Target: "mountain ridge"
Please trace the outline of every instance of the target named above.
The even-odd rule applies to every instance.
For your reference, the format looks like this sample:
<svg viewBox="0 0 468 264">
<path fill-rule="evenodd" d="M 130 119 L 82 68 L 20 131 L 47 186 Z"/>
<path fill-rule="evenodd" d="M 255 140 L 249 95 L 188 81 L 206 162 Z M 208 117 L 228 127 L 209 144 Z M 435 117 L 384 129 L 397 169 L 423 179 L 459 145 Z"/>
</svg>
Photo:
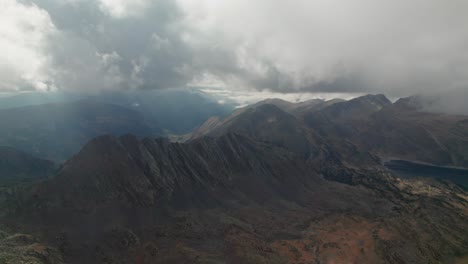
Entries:
<svg viewBox="0 0 468 264">
<path fill-rule="evenodd" d="M 468 117 L 460 115 L 451 115 L 424 111 L 420 108 L 411 106 L 404 102 L 411 100 L 403 98 L 392 103 L 383 94 L 362 96 L 343 102 L 336 102 L 320 108 L 305 108 L 298 112 L 291 113 L 300 125 L 302 130 L 306 130 L 316 138 L 322 138 L 318 141 L 340 142 L 343 147 L 348 144 L 355 145 L 351 148 L 360 149 L 365 152 L 370 152 L 384 160 L 390 157 L 414 160 L 436 164 L 467 167 L 468 154 L 463 146 L 468 146 L 468 138 L 465 132 Z M 250 109 L 255 109 L 275 100 L 270 100 L 238 111 L 230 116 L 223 119 L 215 118 L 209 119 L 205 125 L 200 127 L 191 137 L 194 138 L 215 133 L 222 130 L 230 129 L 228 124 Z"/>
</svg>

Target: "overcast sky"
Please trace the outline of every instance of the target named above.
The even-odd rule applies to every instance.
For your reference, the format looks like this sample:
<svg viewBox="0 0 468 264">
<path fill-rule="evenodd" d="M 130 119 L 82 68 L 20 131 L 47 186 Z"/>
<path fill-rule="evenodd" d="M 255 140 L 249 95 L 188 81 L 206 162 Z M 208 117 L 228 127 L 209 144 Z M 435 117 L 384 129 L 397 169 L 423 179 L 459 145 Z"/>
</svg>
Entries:
<svg viewBox="0 0 468 264">
<path fill-rule="evenodd" d="M 464 0 L 255 0 L 0 0 L 0 91 L 54 90 L 90 91 L 120 89 L 161 89 L 203 85 L 235 91 L 254 90 L 274 93 L 384 93 L 391 97 L 405 96 L 417 93 L 468 90 L 468 1 Z"/>
</svg>

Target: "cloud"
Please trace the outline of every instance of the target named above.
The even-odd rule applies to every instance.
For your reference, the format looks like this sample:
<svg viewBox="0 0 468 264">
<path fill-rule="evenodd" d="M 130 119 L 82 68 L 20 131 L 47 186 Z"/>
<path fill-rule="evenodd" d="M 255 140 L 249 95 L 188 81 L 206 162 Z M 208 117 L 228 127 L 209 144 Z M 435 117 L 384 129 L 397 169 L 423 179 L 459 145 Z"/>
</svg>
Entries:
<svg viewBox="0 0 468 264">
<path fill-rule="evenodd" d="M 48 63 L 48 54 L 44 51 L 47 38 L 55 32 L 55 28 L 47 12 L 34 5 L 26 5 L 20 4 L 12 0 L 3 0 L 0 4 L 0 51 L 0 90 L 5 91 L 32 90 L 44 90 L 48 89 L 50 80 L 45 70 L 45 68 Z"/>
<path fill-rule="evenodd" d="M 303 93 L 307 92 L 332 93 L 385 93 L 391 96 L 403 96 L 419 93 L 455 89 L 468 89 L 468 17 L 466 13 L 468 2 L 464 0 L 441 1 L 437 0 L 394 1 L 374 0 L 293 0 L 289 1 L 269 0 L 197 0 L 97 0 L 3 0 L 11 9 L 3 8 L 0 12 L 11 12 L 0 16 L 1 48 L 15 51 L 0 55 L 3 63 L 0 69 L 0 90 L 50 88 L 89 91 L 108 89 L 164 89 L 211 82 L 230 90 L 246 90 L 271 91 L 277 93 Z M 17 26 L 28 22 L 32 27 Z"/>
<path fill-rule="evenodd" d="M 231 54 L 220 58 L 230 65 L 224 65 L 220 61 L 211 64 L 218 69 L 229 69 L 217 73 L 224 79 L 234 78 L 258 88 L 267 88 L 279 91 L 380 91 L 396 94 L 402 94 L 463 87 L 467 87 L 468 59 L 468 17 L 465 13 L 468 7 L 468 2 L 461 0 L 450 1 L 428 0 L 407 1 L 359 0 L 354 1 L 332 0 L 318 0 L 314 1 L 300 0 L 285 1 L 267 0 L 250 1 L 246 0 L 228 1 L 204 0 L 200 1 L 180 0 L 188 15 L 186 19 L 198 29 L 204 40 L 203 46 Z M 193 35 L 194 43 L 200 39 Z"/>
<path fill-rule="evenodd" d="M 468 105 L 466 101 L 468 97 L 468 89 L 460 89 L 458 90 L 453 90 L 449 92 L 435 92 L 427 94 L 414 96 L 410 99 L 418 106 L 422 108 L 423 110 L 431 112 L 437 112 L 453 114 L 457 114 L 468 115 Z"/>
<path fill-rule="evenodd" d="M 50 17 L 53 24 L 57 30 L 56 34 L 48 37 L 44 53 L 49 56 L 48 73 L 56 87 L 63 90 L 75 90 L 85 92 L 92 92 L 101 90 L 144 89 L 152 89 L 175 88 L 183 86 L 191 79 L 193 74 L 188 66 L 192 56 L 190 49 L 181 39 L 181 34 L 184 30 L 184 26 L 180 24 L 182 14 L 175 2 L 168 0 L 145 1 L 85 0 L 68 0 L 60 2 L 52 0 L 24 0 L 29 5 L 33 4 L 42 10 L 46 10 Z"/>
<path fill-rule="evenodd" d="M 229 90 L 212 87 L 203 87 L 199 90 L 211 96 L 210 97 L 217 99 L 218 103 L 223 104 L 227 103 L 233 105 L 238 108 L 253 104 L 262 100 L 276 98 L 292 102 L 303 102 L 312 99 L 316 99 L 329 100 L 337 98 L 348 100 L 363 95 L 358 93 L 335 93 L 331 92 L 321 93 L 312 92 L 299 93 L 290 93 L 266 91 L 247 90 Z"/>
<path fill-rule="evenodd" d="M 102 11 L 107 12 L 112 16 L 119 18 L 123 18 L 129 16 L 133 16 L 138 15 L 142 12 L 144 12 L 144 9 L 148 6 L 148 2 L 144 0 L 134 0 L 130 1 L 126 0 L 100 0 L 100 7 Z"/>
</svg>

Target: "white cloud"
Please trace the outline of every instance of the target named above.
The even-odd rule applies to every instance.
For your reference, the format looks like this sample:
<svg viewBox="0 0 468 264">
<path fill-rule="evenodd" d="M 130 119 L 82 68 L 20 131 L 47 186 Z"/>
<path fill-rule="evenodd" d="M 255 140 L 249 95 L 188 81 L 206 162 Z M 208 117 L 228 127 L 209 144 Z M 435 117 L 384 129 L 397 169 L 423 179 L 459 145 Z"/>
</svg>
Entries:
<svg viewBox="0 0 468 264">
<path fill-rule="evenodd" d="M 114 17 L 119 18 L 124 18 L 130 16 L 135 16 L 141 14 L 147 6 L 148 4 L 146 0 L 100 0 L 100 7 L 102 11 L 107 13 Z"/>
<path fill-rule="evenodd" d="M 48 37 L 56 31 L 56 30 L 47 12 L 34 5 L 26 5 L 18 3 L 16 0 L 2 0 L 0 3 L 0 51 L 0 90 L 9 91 L 29 89 L 46 90 L 54 87 L 47 72 L 48 57 L 45 51 L 45 47 Z"/>
<path fill-rule="evenodd" d="M 118 64 L 122 59 L 117 52 L 113 51 L 112 53 L 95 53 L 99 61 L 98 68 L 95 70 L 100 73 L 101 71 L 104 82 L 102 88 L 115 87 L 119 86 L 126 81 L 123 76 L 118 65 Z"/>
</svg>

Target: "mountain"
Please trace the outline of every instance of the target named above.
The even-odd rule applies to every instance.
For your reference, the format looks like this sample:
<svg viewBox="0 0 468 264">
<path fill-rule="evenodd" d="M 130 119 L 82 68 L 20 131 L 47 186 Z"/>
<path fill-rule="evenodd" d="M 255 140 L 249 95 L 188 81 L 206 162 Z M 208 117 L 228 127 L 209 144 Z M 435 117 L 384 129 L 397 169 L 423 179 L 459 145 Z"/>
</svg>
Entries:
<svg viewBox="0 0 468 264">
<path fill-rule="evenodd" d="M 76 152 L 88 141 L 97 136 L 108 133 L 119 135 L 127 133 L 133 133 L 140 136 L 156 135 L 163 132 L 154 124 L 147 122 L 139 112 L 119 106 L 86 100 L 81 100 L 75 102 L 46 104 L 5 109 L 0 110 L 0 145 L 9 146 L 46 159 L 61 161 L 68 158 Z"/>
<path fill-rule="evenodd" d="M 399 99 L 399 103 L 400 103 L 417 108 L 419 111 L 437 113 L 442 113 L 456 115 L 468 115 L 468 107 L 464 99 L 468 94 L 468 90 L 465 88 L 462 89 L 446 91 L 443 93 L 421 94 Z"/>
<path fill-rule="evenodd" d="M 434 168 L 438 166 L 449 166 L 468 167 L 468 159 L 467 116 L 446 114 L 430 112 L 423 108 L 420 97 L 401 98 L 393 104 L 383 95 L 367 95 L 347 101 L 336 101 L 326 104 L 322 101 L 316 100 L 308 107 L 303 107 L 307 102 L 296 104 L 278 100 L 266 100 L 238 110 L 227 117 L 221 118 L 214 117 L 209 119 L 192 134 L 192 138 L 196 138 L 206 135 L 215 136 L 221 132 L 234 132 L 279 146 L 284 146 L 292 149 L 294 144 L 296 153 L 300 149 L 314 161 L 319 157 L 325 157 L 331 153 L 338 160 L 357 167 L 375 162 L 382 163 L 394 160 L 398 161 L 426 163 Z M 450 178 L 463 185 L 465 181 L 452 176 L 443 176 L 435 178 Z M 290 119 L 274 117 L 275 113 L 281 112 Z M 280 120 L 271 124 L 266 121 Z M 290 129 L 277 129 L 282 126 Z M 256 113 L 269 112 L 261 115 Z"/>
<path fill-rule="evenodd" d="M 208 119 L 191 133 L 192 139 L 206 134 L 211 130 L 215 129 L 215 127 L 221 126 L 235 117 L 249 110 L 257 108 L 264 105 L 273 105 L 277 107 L 283 111 L 289 114 L 296 116 L 300 115 L 305 112 L 310 111 L 316 111 L 334 104 L 340 102 L 345 101 L 341 99 L 334 99 L 326 101 L 321 99 L 313 99 L 298 103 L 294 103 L 280 99 L 273 98 L 263 100 L 251 105 L 238 109 L 234 111 L 229 115 L 223 116 L 212 116 Z"/>
<path fill-rule="evenodd" d="M 28 92 L 6 97 L 0 97 L 0 109 L 4 109 L 31 106 L 35 106 L 47 104 L 70 103 L 82 100 L 96 103 L 116 105 L 139 112 L 148 123 L 157 124 L 161 129 L 164 134 L 183 134 L 191 132 L 192 129 L 198 126 L 211 116 L 215 115 L 224 116 L 229 114 L 235 106 L 230 102 L 218 103 L 218 100 L 212 96 L 195 89 L 190 90 L 186 89 L 178 89 L 160 90 L 154 89 L 152 90 L 120 91 L 102 92 L 95 94 L 80 94 L 68 92 Z"/>
<path fill-rule="evenodd" d="M 142 113 L 147 120 L 157 124 L 164 130 L 165 134 L 183 134 L 188 133 L 201 124 L 211 116 L 217 115 L 222 116 L 228 115 L 234 108 L 234 105 L 228 102 L 221 104 L 214 98 L 210 95 L 197 90 L 172 89 L 166 90 L 135 91 L 102 93 L 91 98 L 97 101 L 114 104 L 129 108 Z"/>
<path fill-rule="evenodd" d="M 231 199 L 264 201 L 266 199 L 294 196 L 307 182 L 311 184 L 319 180 L 314 169 L 310 168 L 305 164 L 294 166 L 297 154 L 286 149 L 274 147 L 239 135 L 229 133 L 217 138 L 205 138 L 193 141 L 189 144 L 172 143 L 164 139 L 146 139 L 140 140 L 131 134 L 118 138 L 110 135 L 98 137 L 90 142 L 74 157 L 63 165 L 61 170 L 51 184 L 47 183 L 35 193 L 36 197 L 44 197 L 49 201 L 57 199 L 71 207 L 95 206 L 100 203 L 106 204 L 121 200 L 126 203 L 138 206 L 149 206 L 163 202 L 179 207 L 195 204 L 207 206 Z M 287 173 L 289 179 L 282 178 Z"/>
<path fill-rule="evenodd" d="M 439 165 L 468 167 L 468 139 L 467 131 L 468 117 L 461 115 L 452 115 L 440 113 L 429 112 L 421 108 L 414 98 L 403 98 L 392 104 L 388 99 L 384 99 L 381 95 L 373 96 L 368 95 L 345 102 L 339 103 L 315 112 L 308 112 L 304 114 L 304 121 L 308 127 L 327 137 L 331 137 L 349 140 L 363 150 L 371 152 L 383 160 L 396 159 L 425 162 Z"/>
<path fill-rule="evenodd" d="M 320 112 L 331 118 L 332 117 L 336 119 L 342 120 L 357 119 L 363 119 L 370 116 L 373 113 L 377 112 L 387 106 L 392 104 L 391 101 L 381 94 L 376 95 L 367 95 L 355 98 L 348 101 L 340 102 L 329 106 L 325 108 Z"/>
<path fill-rule="evenodd" d="M 285 112 L 278 107 L 272 104 L 260 104 L 258 106 L 246 109 L 223 120 L 209 130 L 206 135 L 215 136 L 225 134 L 226 132 L 242 134 L 261 141 L 272 142 L 279 146 L 286 147 L 296 152 L 307 153 L 309 150 L 309 139 L 312 140 L 312 135 L 308 135 L 308 132 L 304 130 L 302 126 L 294 116 Z"/>
<path fill-rule="evenodd" d="M 325 180 L 321 177 L 321 170 L 296 153 L 235 134 L 226 134 L 216 138 L 201 138 L 188 143 L 172 143 L 162 139 L 139 139 L 130 135 L 121 137 L 103 136 L 93 140 L 78 154 L 66 163 L 55 178 L 28 189 L 18 206 L 6 210 L 14 213 L 1 220 L 20 230 L 38 234 L 54 247 L 58 248 L 68 263 L 188 263 L 292 263 L 308 261 L 355 261 L 363 263 L 394 263 L 398 261 L 417 263 L 436 261 L 450 261 L 454 257 L 468 253 L 464 247 L 468 241 L 467 225 L 466 221 L 468 200 L 464 191 L 454 185 L 424 180 L 406 180 L 394 178 L 378 166 L 353 170 L 336 163 L 336 173 L 346 171 L 354 176 L 351 185 Z"/>
<path fill-rule="evenodd" d="M 452 183 L 425 178 L 398 178 L 381 163 L 381 153 L 370 150 L 350 132 L 349 138 L 339 138 L 334 134 L 323 133 L 327 127 L 311 127 L 306 121 L 310 113 L 289 113 L 272 104 L 266 103 L 234 113 L 206 131 L 206 135 L 193 138 L 185 143 L 173 143 L 165 139 L 139 138 L 132 135 L 117 136 L 108 135 L 97 137 L 84 146 L 81 151 L 65 163 L 53 179 L 15 190 L 8 201 L 1 204 L 3 215 L 0 222 L 12 229 L 38 236 L 52 248 L 57 248 L 66 263 L 345 263 L 447 263 L 466 260 L 468 237 L 468 192 Z M 390 115 L 396 106 L 380 96 L 369 96 L 335 108 L 339 103 L 313 110 L 321 116 L 340 117 L 329 121 L 336 126 L 351 124 L 358 131 L 365 131 L 381 114 Z M 356 118 L 347 115 L 346 111 L 363 114 Z"/>
<path fill-rule="evenodd" d="M 340 100 L 332 100 L 328 101 L 316 100 L 290 105 L 285 109 L 286 103 L 280 100 L 266 100 L 251 106 L 236 110 L 231 115 L 224 118 L 212 117 L 192 133 L 192 139 L 204 136 L 216 136 L 227 132 L 232 133 L 238 133 L 256 140 L 270 143 L 276 146 L 285 147 L 306 157 L 316 162 L 320 156 L 322 163 L 327 163 L 331 160 L 338 160 L 350 163 L 357 163 L 359 167 L 363 164 L 372 164 L 376 162 L 376 158 L 367 151 L 363 151 L 353 142 L 346 138 L 335 134 L 335 130 L 339 131 L 348 130 L 350 126 L 336 125 L 333 115 L 337 113 L 346 113 L 352 111 L 357 114 L 360 109 L 362 114 L 364 111 L 376 111 L 380 109 L 377 103 L 371 103 L 372 95 L 367 97 L 354 99 L 348 102 Z M 311 128 L 310 115 L 314 115 L 315 120 L 319 120 L 316 127 Z M 376 101 L 386 105 L 387 101 L 380 96 L 376 96 Z M 371 106 L 365 106 L 367 101 Z M 342 112 L 338 111 L 343 108 Z"/>
<path fill-rule="evenodd" d="M 28 182 L 43 179 L 53 175 L 55 171 L 55 166 L 53 162 L 37 158 L 23 152 L 13 149 L 14 148 L 0 146 L 0 185 L 5 186 L 9 186 L 16 183 Z"/>
<path fill-rule="evenodd" d="M 226 117 L 212 117 L 205 122 L 194 134 L 198 136 L 201 134 L 205 134 L 203 131 L 203 127 L 207 127 L 214 128 L 213 125 L 220 126 L 227 121 L 251 109 L 255 109 L 264 105 L 273 105 L 285 112 L 295 116 L 298 120 L 305 121 L 309 118 L 305 115 L 316 115 L 323 119 L 338 119 L 342 120 L 351 119 L 362 119 L 392 103 L 383 95 L 367 95 L 347 101 L 340 99 L 334 99 L 326 101 L 321 99 L 313 99 L 302 102 L 294 103 L 280 99 L 275 98 L 271 99 L 266 99 L 256 103 L 236 110 L 230 115 Z"/>
<path fill-rule="evenodd" d="M 269 98 L 271 99 L 266 99 L 258 102 L 254 104 L 244 107 L 244 109 L 255 108 L 262 105 L 269 104 L 274 105 L 278 107 L 282 110 L 291 114 L 299 112 L 304 110 L 302 109 L 317 109 L 329 103 L 338 101 L 333 100 L 327 101 L 320 99 L 311 99 L 306 101 L 294 103 L 284 100 L 276 98 Z"/>
<path fill-rule="evenodd" d="M 468 136 L 467 132 L 468 116 L 463 116 L 442 114 L 417 111 L 399 105 L 395 104 L 375 114 L 368 122 L 366 127 L 360 131 L 360 133 L 353 136 L 354 140 L 366 148 L 373 151 L 379 155 L 384 159 L 404 159 L 424 162 L 442 165 L 468 167 Z"/>
<path fill-rule="evenodd" d="M 167 90 L 104 92 L 93 95 L 77 94 L 62 92 L 55 92 L 43 93 L 39 92 L 23 93 L 18 95 L 0 98 L 0 145 L 10 146 L 34 155 L 61 162 L 67 159 L 77 152 L 86 142 L 97 136 L 108 133 L 116 135 L 131 133 L 140 136 L 147 136 L 166 135 L 174 138 L 178 134 L 185 134 L 198 126 L 209 117 L 213 115 L 225 116 L 233 109 L 232 103 L 220 104 L 208 95 L 198 91 L 193 91 L 173 89 Z"/>
<path fill-rule="evenodd" d="M 307 126 L 315 130 L 320 134 L 329 136 L 331 135 L 342 138 L 343 137 L 348 137 L 357 132 L 359 128 L 364 127 L 369 117 L 387 106 L 391 105 L 391 102 L 383 95 L 367 95 L 347 101 L 339 102 L 315 111 L 305 111 L 300 114 L 300 118 L 307 124 Z"/>
<path fill-rule="evenodd" d="M 87 96 L 73 93 L 63 92 L 24 92 L 18 94 L 8 95 L 0 97 L 0 109 L 4 109 L 20 107 L 36 105 L 56 103 L 60 103 L 71 102 L 83 99 Z"/>
<path fill-rule="evenodd" d="M 392 104 L 384 95 L 367 95 L 347 101 L 335 103 L 317 110 L 306 110 L 295 114 L 296 118 L 310 130 L 332 142 L 343 140 L 350 142 L 358 149 L 369 152 L 383 160 L 396 159 L 425 162 L 438 165 L 468 167 L 468 134 L 468 117 L 461 115 L 452 115 L 433 112 L 423 109 L 417 97 L 403 98 Z"/>
<path fill-rule="evenodd" d="M 215 138 L 201 138 L 188 143 L 172 143 L 162 139 L 138 139 L 130 134 L 122 137 L 104 136 L 94 139 L 84 147 L 82 151 L 66 163 L 54 179 L 27 189 L 16 207 L 7 207 L 3 212 L 13 212 L 1 221 L 13 228 L 39 235 L 53 247 L 58 248 L 67 263 L 207 263 L 288 263 L 314 261 L 329 262 L 356 261 L 362 263 L 377 263 L 449 261 L 468 252 L 464 246 L 468 241 L 466 217 L 468 202 L 467 193 L 454 185 L 424 180 L 407 180 L 394 178 L 382 168 L 377 166 L 353 170 L 337 163 L 333 173 L 340 173 L 340 168 L 354 175 L 350 185 L 323 179 L 321 170 L 296 153 L 238 135 L 229 133 Z"/>
<path fill-rule="evenodd" d="M 333 99 L 329 100 L 317 99 L 312 99 L 301 102 L 294 103 L 280 99 L 276 98 L 272 98 L 270 99 L 266 99 L 245 107 L 242 109 L 254 108 L 266 104 L 270 104 L 274 105 L 278 107 L 282 110 L 291 114 L 296 115 L 300 114 L 304 112 L 316 111 L 332 105 L 336 103 L 345 102 L 345 100 L 341 99 Z"/>
</svg>

